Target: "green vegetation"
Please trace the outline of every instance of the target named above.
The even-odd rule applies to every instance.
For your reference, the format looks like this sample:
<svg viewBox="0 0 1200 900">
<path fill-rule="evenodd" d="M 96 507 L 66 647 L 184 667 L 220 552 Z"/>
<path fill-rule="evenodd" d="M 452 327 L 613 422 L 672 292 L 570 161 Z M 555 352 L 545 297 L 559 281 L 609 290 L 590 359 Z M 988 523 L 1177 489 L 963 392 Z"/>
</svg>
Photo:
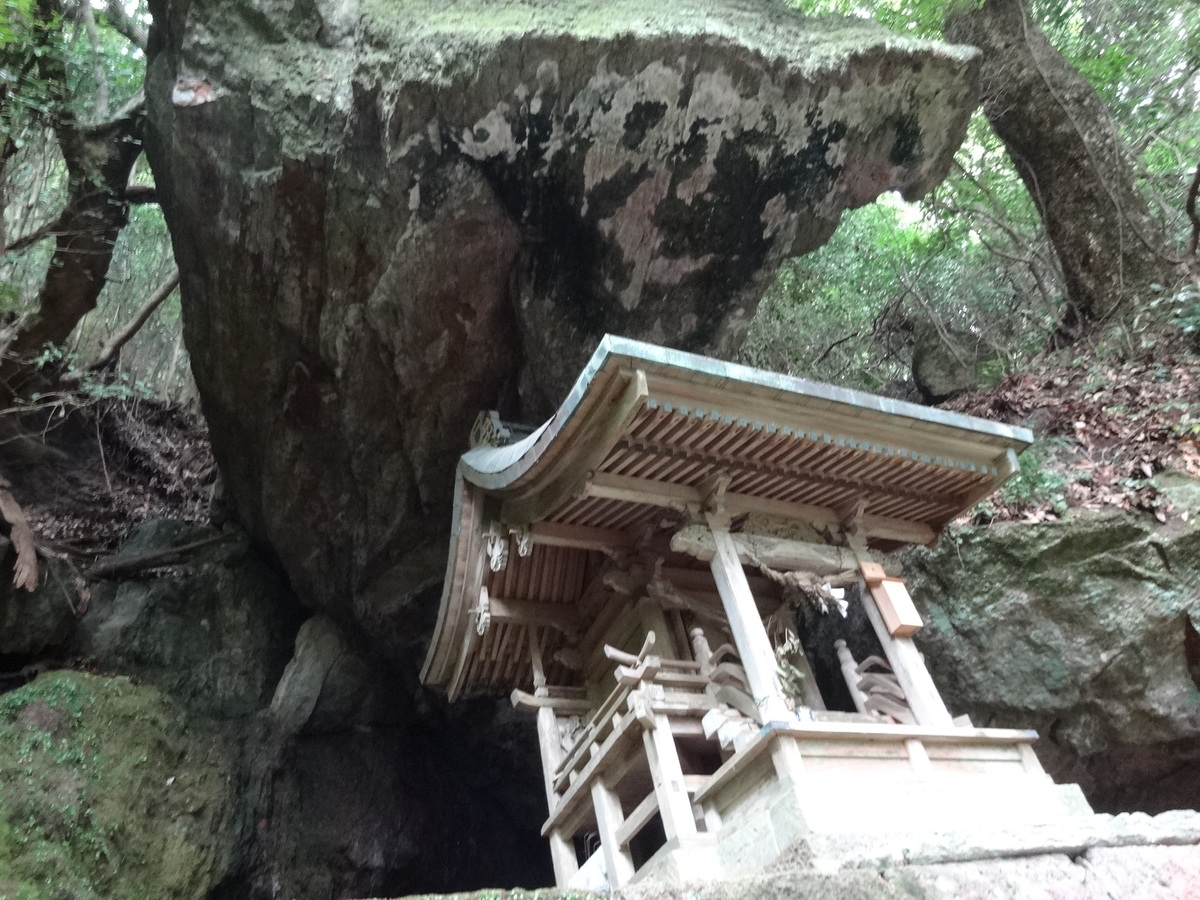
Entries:
<svg viewBox="0 0 1200 900">
<path fill-rule="evenodd" d="M 1013 504 L 1034 504 L 1047 502 L 1056 514 L 1061 515 L 1067 511 L 1067 505 L 1064 490 L 1069 481 L 1055 467 L 1057 450 L 1062 448 L 1063 441 L 1045 440 L 1036 442 L 1021 456 L 1021 470 L 1000 489 L 999 496 L 1003 502 Z"/>
<path fill-rule="evenodd" d="M 25 688 L 0 696 L 0 900 L 47 900 L 69 896 L 80 900 L 201 897 L 217 882 L 224 855 L 212 843 L 223 840 L 223 820 L 229 812 L 220 750 L 194 746 L 178 710 L 159 692 L 121 678 L 105 678 L 70 672 L 47 673 Z"/>
<path fill-rule="evenodd" d="M 980 387 L 1029 365 L 1047 346 L 1066 309 L 1067 288 L 1045 225 L 1003 145 L 981 112 L 975 116 L 946 182 L 917 205 L 891 198 L 847 215 L 827 246 L 786 266 L 754 319 L 741 358 L 753 364 L 859 388 L 902 392 L 925 325 L 927 334 L 980 352 L 986 361 Z M 1096 90 L 1112 118 L 1098 127 L 1115 129 L 1133 159 L 1139 189 L 1170 239 L 1169 256 L 1183 258 L 1192 227 L 1183 209 L 1200 152 L 1200 5 L 1182 0 L 1161 0 L 1133 5 L 1112 0 L 1034 0 L 1029 5 L 1031 21 Z M 944 16 L 955 0 L 791 0 L 805 12 L 872 16 L 892 30 L 921 37 L 939 37 Z M 1159 299 L 1140 309 L 1114 351 L 1128 354 L 1147 350 L 1170 324 L 1194 335 L 1200 327 L 1200 288 L 1183 278 L 1175 284 L 1158 285 Z"/>
<path fill-rule="evenodd" d="M 148 13 L 144 0 L 124 0 L 101 7 L 76 0 L 0 0 L 3 10 L 0 32 L 0 259 L 0 314 L 23 330 L 36 323 L 57 299 L 45 291 L 47 273 L 64 265 L 73 252 L 58 239 L 73 228 L 94 228 L 102 235 L 101 250 L 87 248 L 80 253 L 96 262 L 86 280 L 96 284 L 95 308 L 67 338 L 53 337 L 64 359 L 93 360 L 173 270 L 174 262 L 166 226 L 153 198 L 153 180 L 143 160 L 133 161 L 129 178 L 107 184 L 105 154 L 141 140 L 140 96 L 145 72 L 144 44 Z M 170 400 L 186 399 L 191 390 L 186 354 L 180 341 L 179 300 L 174 294 L 122 351 L 114 378 L 124 386 L 144 382 L 149 393 Z M 89 194 L 108 194 L 107 208 L 121 207 L 115 221 L 101 221 L 86 209 Z M 25 356 L 36 358 L 42 353 L 40 344 Z"/>
</svg>

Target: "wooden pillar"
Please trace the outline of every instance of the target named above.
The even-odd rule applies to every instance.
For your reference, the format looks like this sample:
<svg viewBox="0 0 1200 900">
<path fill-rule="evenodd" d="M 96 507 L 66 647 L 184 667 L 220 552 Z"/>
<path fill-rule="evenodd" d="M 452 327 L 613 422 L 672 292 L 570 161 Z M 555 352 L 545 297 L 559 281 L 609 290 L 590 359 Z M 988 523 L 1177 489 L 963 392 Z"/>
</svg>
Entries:
<svg viewBox="0 0 1200 900">
<path fill-rule="evenodd" d="M 764 723 L 770 721 L 792 721 L 794 717 L 785 700 L 777 671 L 777 661 L 738 556 L 737 549 L 725 523 L 709 513 L 708 523 L 716 544 L 711 566 L 735 643 L 748 679 L 750 688 Z"/>
<path fill-rule="evenodd" d="M 789 779 L 796 783 L 802 780 L 805 769 L 799 746 L 794 738 L 787 735 L 776 736 L 771 748 L 771 757 L 777 776 L 781 779 Z"/>
<path fill-rule="evenodd" d="M 913 771 L 918 774 L 926 775 L 932 772 L 932 764 L 924 745 L 919 739 L 910 739 L 905 741 L 906 748 Z"/>
<path fill-rule="evenodd" d="M 537 713 L 537 727 L 548 809 L 548 814 L 553 815 L 558 803 L 558 795 L 554 788 L 555 773 L 562 760 L 563 755 L 556 713 L 551 707 L 540 707 Z M 565 888 L 578 870 L 579 866 L 572 835 L 566 834 L 560 829 L 554 829 L 548 837 L 557 887 Z M 530 629 L 530 648 L 535 690 L 546 685 L 541 642 L 537 629 Z"/>
<path fill-rule="evenodd" d="M 655 715 L 653 727 L 643 733 L 645 748 L 665 834 L 668 840 L 678 836 L 696 835 L 696 826 L 669 720 L 665 715 Z"/>
<path fill-rule="evenodd" d="M 635 869 L 629 849 L 620 847 L 617 832 L 624 821 L 624 817 L 619 798 L 604 782 L 602 778 L 597 778 L 592 785 L 591 792 L 597 823 L 597 828 L 608 878 L 608 885 L 610 890 L 622 887 L 629 883 L 635 873 Z"/>
<path fill-rule="evenodd" d="M 909 704 L 918 725 L 952 728 L 953 720 L 929 674 L 923 658 L 910 636 L 891 636 L 867 584 L 860 578 L 859 585 L 862 603 Z M 863 543 L 853 541 L 851 545 L 860 563 L 872 561 Z"/>
</svg>

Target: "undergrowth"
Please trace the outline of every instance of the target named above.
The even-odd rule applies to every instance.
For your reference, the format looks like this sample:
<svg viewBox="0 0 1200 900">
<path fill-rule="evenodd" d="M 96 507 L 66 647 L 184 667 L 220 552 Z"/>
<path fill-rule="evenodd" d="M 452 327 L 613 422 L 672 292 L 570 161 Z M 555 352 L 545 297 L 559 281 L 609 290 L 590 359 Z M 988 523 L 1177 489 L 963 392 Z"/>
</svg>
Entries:
<svg viewBox="0 0 1200 900">
<path fill-rule="evenodd" d="M 152 688 L 135 686 L 125 678 L 107 678 L 66 671 L 45 674 L 27 686 L 0 697 L 0 900 L 103 900 L 200 896 L 208 862 L 203 840 L 187 841 L 193 829 L 210 827 L 194 812 L 220 810 L 220 773 L 189 753 L 183 738 L 183 721 L 170 702 Z"/>
</svg>

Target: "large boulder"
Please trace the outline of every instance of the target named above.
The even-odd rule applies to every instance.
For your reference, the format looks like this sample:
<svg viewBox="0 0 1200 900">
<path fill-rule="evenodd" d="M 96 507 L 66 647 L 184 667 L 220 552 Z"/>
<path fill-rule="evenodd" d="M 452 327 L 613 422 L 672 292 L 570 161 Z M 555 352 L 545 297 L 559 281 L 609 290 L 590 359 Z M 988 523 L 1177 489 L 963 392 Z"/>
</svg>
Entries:
<svg viewBox="0 0 1200 900">
<path fill-rule="evenodd" d="M 1200 490 L 1183 480 L 1164 487 L 1174 499 L 1177 515 L 1163 525 L 1143 513 L 1080 514 L 1067 522 L 1037 525 L 1003 525 L 954 533 L 933 551 L 911 551 L 905 558 L 905 576 L 927 623 L 917 639 L 953 713 L 970 712 L 975 724 L 1037 728 L 1042 736 L 1034 748 L 1056 780 L 1079 782 L 1095 808 L 1105 811 L 1200 808 L 1200 579 Z"/>
<path fill-rule="evenodd" d="M 94 583 L 88 608 L 71 639 L 70 648 L 104 670 L 130 674 L 158 686 L 197 711 L 224 719 L 253 714 L 269 703 L 291 652 L 292 640 L 300 623 L 300 610 L 282 578 L 257 555 L 243 533 L 233 530 L 220 535 L 212 529 L 172 520 L 152 520 L 140 526 L 107 562 L 111 564 L 153 557 L 181 546 L 203 545 L 185 554 L 177 564 L 133 571 L 120 581 Z"/>
<path fill-rule="evenodd" d="M 355 621 L 397 657 L 407 642 L 388 632 L 422 621 L 407 601 L 436 595 L 455 463 L 480 408 L 535 422 L 556 404 L 601 334 L 612 331 L 718 355 L 732 350 L 781 261 L 824 243 L 843 212 L 892 189 L 917 198 L 944 176 L 976 98 L 974 51 L 891 36 L 868 21 L 810 18 L 770 0 L 487 2 L 483 0 L 322 0 L 296 5 L 245 0 L 155 0 L 147 89 L 150 123 L 147 147 L 182 275 L 185 335 L 218 459 L 241 520 L 276 552 L 301 598 L 344 622 Z M 376 605 L 402 610 L 402 626 L 389 622 Z"/>
</svg>

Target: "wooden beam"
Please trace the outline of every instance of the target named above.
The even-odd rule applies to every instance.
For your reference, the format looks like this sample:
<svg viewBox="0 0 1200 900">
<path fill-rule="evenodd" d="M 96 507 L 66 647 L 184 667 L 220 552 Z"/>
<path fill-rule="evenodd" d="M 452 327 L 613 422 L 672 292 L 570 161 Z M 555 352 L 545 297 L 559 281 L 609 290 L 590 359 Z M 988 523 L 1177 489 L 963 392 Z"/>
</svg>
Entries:
<svg viewBox="0 0 1200 900">
<path fill-rule="evenodd" d="M 478 606 L 467 613 L 467 619 L 459 652 L 457 656 L 456 665 L 448 689 L 448 696 L 452 703 L 457 700 L 464 687 L 464 682 L 469 669 L 474 650 L 480 636 L 477 627 L 479 609 L 486 608 L 490 601 L 486 585 L 481 585 L 479 591 L 480 600 Z"/>
<path fill-rule="evenodd" d="M 733 518 L 752 512 L 787 520 L 799 520 L 807 523 L 819 531 L 838 532 L 842 524 L 837 512 L 831 508 L 731 493 L 725 495 L 725 510 Z M 927 524 L 898 518 L 864 514 L 860 522 L 860 529 L 869 538 L 927 545 L 936 539 L 938 532 Z"/>
<path fill-rule="evenodd" d="M 563 715 L 585 715 L 591 712 L 593 703 L 585 699 L 541 696 L 523 691 L 515 688 L 510 695 L 511 704 L 516 708 L 525 711 L 539 711 L 547 707 Z"/>
<path fill-rule="evenodd" d="M 588 497 L 654 505 L 681 510 L 690 505 L 698 507 L 704 499 L 699 490 L 689 486 L 606 473 L 596 473 L 587 484 L 585 492 Z"/>
<path fill-rule="evenodd" d="M 905 745 L 913 771 L 918 774 L 927 775 L 932 772 L 932 764 L 923 744 L 919 739 L 909 739 L 905 741 Z"/>
<path fill-rule="evenodd" d="M 704 594 L 717 592 L 716 582 L 710 569 L 689 569 L 677 567 L 664 566 L 659 573 L 661 577 L 680 590 Z M 760 594 L 777 595 L 780 587 L 774 582 L 763 576 L 746 574 L 747 583 L 756 596 Z"/>
<path fill-rule="evenodd" d="M 625 819 L 621 827 L 617 829 L 617 840 L 622 848 L 627 847 L 632 840 L 658 811 L 658 799 L 655 791 L 651 791 Z"/>
<path fill-rule="evenodd" d="M 1037 732 L 1030 730 L 983 728 L 934 728 L 902 725 L 814 722 L 796 724 L 783 728 L 777 727 L 765 728 L 750 738 L 747 744 L 719 768 L 696 794 L 696 802 L 707 803 L 717 793 L 734 781 L 751 763 L 781 737 L 788 736 L 804 741 L 843 742 L 863 741 L 900 744 L 915 739 L 926 745 L 1003 745 L 1030 746 L 1037 738 Z"/>
<path fill-rule="evenodd" d="M 711 513 L 708 518 L 715 549 L 710 563 L 724 604 L 728 622 L 763 722 L 776 721 L 790 721 L 794 718 L 785 701 L 777 670 L 775 656 L 738 557 L 737 546 L 724 523 Z"/>
<path fill-rule="evenodd" d="M 608 876 L 608 888 L 613 889 L 622 887 L 629 883 L 636 870 L 628 847 L 623 847 L 618 834 L 625 821 L 619 797 L 604 782 L 602 778 L 598 778 L 592 783 L 591 790 L 601 847 Z"/>
<path fill-rule="evenodd" d="M 547 835 L 556 828 L 568 828 L 578 822 L 578 807 L 585 796 L 584 791 L 600 773 L 611 768 L 615 760 L 627 758 L 625 752 L 633 749 L 635 733 L 640 733 L 640 727 L 633 713 L 626 710 L 612 725 L 611 731 L 573 780 L 566 784 L 570 768 L 564 770 L 556 781 L 556 788 L 563 789 L 559 801 L 542 828 L 542 835 Z"/>
<path fill-rule="evenodd" d="M 863 605 L 893 670 L 903 689 L 909 705 L 919 725 L 928 726 L 952 727 L 952 718 L 940 696 L 925 665 L 924 660 L 911 637 L 893 637 L 889 632 L 870 592 L 864 588 L 861 592 Z"/>
<path fill-rule="evenodd" d="M 568 632 L 577 631 L 581 625 L 579 611 L 573 604 L 563 603 L 551 603 L 489 597 L 491 618 L 494 623 L 508 623 L 529 626 L 548 626 L 560 631 Z"/>
<path fill-rule="evenodd" d="M 700 490 L 694 487 L 606 473 L 596 473 L 586 485 L 586 496 L 685 510 L 690 506 L 699 510 L 705 499 Z M 834 509 L 735 493 L 725 493 L 724 508 L 731 517 L 754 513 L 790 520 L 803 521 L 820 531 L 841 529 L 839 517 Z M 861 520 L 861 532 L 870 538 L 926 545 L 935 540 L 938 532 L 926 523 L 867 514 Z"/>
<path fill-rule="evenodd" d="M 1005 482 L 1020 470 L 1020 466 L 1016 451 L 1012 448 L 1008 448 L 994 460 L 994 464 L 998 471 L 998 475 L 990 482 L 968 492 L 960 498 L 959 502 L 962 509 L 969 509 L 981 500 L 991 495 Z"/>
<path fill-rule="evenodd" d="M 554 773 L 562 759 L 561 737 L 554 708 L 543 706 L 537 710 L 537 729 L 548 810 L 548 814 L 552 816 L 558 803 L 558 795 L 554 787 Z M 578 859 L 571 836 L 563 833 L 561 829 L 553 829 L 547 834 L 557 886 L 564 889 L 578 870 Z M 530 635 L 531 664 L 535 675 L 535 681 L 544 681 L 543 649 L 541 640 L 537 632 Z"/>
<path fill-rule="evenodd" d="M 618 530 L 566 524 L 547 521 L 534 522 L 530 527 L 531 538 L 534 544 L 585 550 L 612 551 L 626 551 L 633 546 L 628 534 Z"/>
<path fill-rule="evenodd" d="M 653 727 L 643 733 L 643 740 L 666 839 L 696 835 L 696 825 L 669 719 L 665 714 L 653 715 Z"/>
<path fill-rule="evenodd" d="M 924 726 L 953 727 L 953 721 L 928 671 L 923 657 L 910 636 L 892 636 L 865 580 L 860 582 L 860 593 L 862 604 L 882 646 L 895 675 L 904 691 L 907 702 L 918 724 Z M 868 564 L 874 562 L 864 545 L 857 543 L 853 550 L 862 562 Z"/>
<path fill-rule="evenodd" d="M 854 553 L 845 548 L 760 535 L 726 533 L 739 562 L 753 565 L 756 560 L 774 568 L 800 570 L 818 575 L 832 575 L 857 569 L 858 561 Z M 716 531 L 695 524 L 681 529 L 671 538 L 671 549 L 705 561 L 712 561 L 718 553 Z"/>
</svg>

